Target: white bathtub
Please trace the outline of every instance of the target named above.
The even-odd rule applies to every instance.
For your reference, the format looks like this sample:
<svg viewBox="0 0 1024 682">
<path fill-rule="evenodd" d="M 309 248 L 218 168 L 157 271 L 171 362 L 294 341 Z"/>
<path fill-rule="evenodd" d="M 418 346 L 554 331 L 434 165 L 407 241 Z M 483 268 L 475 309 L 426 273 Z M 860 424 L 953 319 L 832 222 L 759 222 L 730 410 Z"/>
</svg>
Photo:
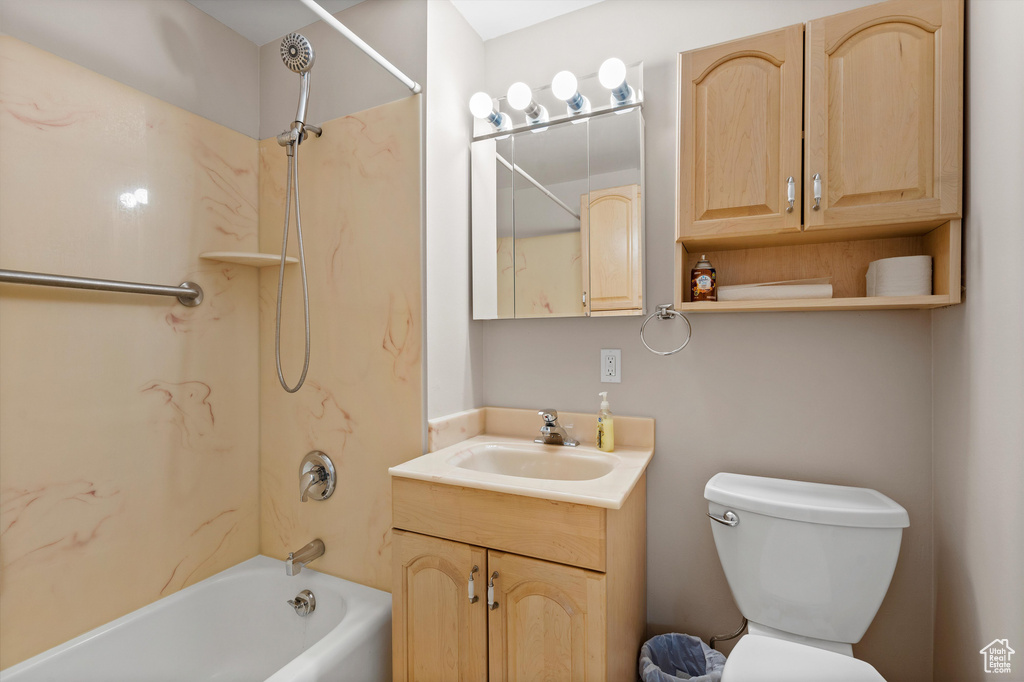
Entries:
<svg viewBox="0 0 1024 682">
<path fill-rule="evenodd" d="M 298 576 L 287 577 L 283 562 L 260 555 L 1 672 L 1 682 L 341 682 L 383 682 L 391 677 L 391 594 L 305 569 Z M 285 602 L 306 588 L 315 594 L 316 610 L 302 618 Z"/>
</svg>

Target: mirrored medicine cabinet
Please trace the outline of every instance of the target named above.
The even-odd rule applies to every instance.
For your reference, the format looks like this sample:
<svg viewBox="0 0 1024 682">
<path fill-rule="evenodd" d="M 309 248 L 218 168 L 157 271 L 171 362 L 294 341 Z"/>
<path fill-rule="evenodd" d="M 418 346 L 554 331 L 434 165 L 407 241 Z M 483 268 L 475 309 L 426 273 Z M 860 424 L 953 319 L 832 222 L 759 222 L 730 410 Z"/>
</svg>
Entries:
<svg viewBox="0 0 1024 682">
<path fill-rule="evenodd" d="M 591 116 L 558 119 L 502 134 L 477 135 L 472 145 L 473 319 L 493 319 L 635 315 L 644 314 L 643 118 L 639 104 L 626 107 L 596 107 Z"/>
</svg>

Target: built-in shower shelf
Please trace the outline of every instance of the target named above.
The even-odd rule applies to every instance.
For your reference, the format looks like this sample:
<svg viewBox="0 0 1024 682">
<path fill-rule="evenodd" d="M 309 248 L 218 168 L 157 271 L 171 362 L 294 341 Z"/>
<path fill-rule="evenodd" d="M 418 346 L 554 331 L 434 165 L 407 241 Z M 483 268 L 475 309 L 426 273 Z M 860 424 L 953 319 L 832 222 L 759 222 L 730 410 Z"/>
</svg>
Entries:
<svg viewBox="0 0 1024 682">
<path fill-rule="evenodd" d="M 262 267 L 280 265 L 282 257 L 278 254 L 221 251 L 219 252 L 207 252 L 199 254 L 201 259 L 212 260 L 256 267 Z M 292 264 L 300 262 L 296 257 L 286 257 L 285 264 Z"/>
</svg>

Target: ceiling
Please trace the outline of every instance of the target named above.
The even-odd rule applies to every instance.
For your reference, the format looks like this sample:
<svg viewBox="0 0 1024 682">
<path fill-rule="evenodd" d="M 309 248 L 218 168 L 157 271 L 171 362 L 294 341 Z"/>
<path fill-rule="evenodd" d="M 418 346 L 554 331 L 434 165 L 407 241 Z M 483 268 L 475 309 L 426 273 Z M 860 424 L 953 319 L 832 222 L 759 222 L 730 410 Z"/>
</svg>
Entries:
<svg viewBox="0 0 1024 682">
<path fill-rule="evenodd" d="M 317 17 L 297 0 L 187 0 L 194 6 L 211 16 L 257 45 L 263 45 L 315 21 Z M 597 3 L 603 0 L 452 0 L 453 4 L 484 41 L 488 40 Z M 318 0 L 319 4 L 333 14 L 353 6 L 364 0 Z"/>
<path fill-rule="evenodd" d="M 194 6 L 211 16 L 257 45 L 263 45 L 293 31 L 315 22 L 319 18 L 298 0 L 187 0 Z M 318 0 L 319 4 L 332 13 L 336 13 L 358 4 L 363 0 Z"/>
<path fill-rule="evenodd" d="M 603 0 L 452 0 L 453 4 L 484 41 L 525 28 L 597 3 Z"/>
</svg>

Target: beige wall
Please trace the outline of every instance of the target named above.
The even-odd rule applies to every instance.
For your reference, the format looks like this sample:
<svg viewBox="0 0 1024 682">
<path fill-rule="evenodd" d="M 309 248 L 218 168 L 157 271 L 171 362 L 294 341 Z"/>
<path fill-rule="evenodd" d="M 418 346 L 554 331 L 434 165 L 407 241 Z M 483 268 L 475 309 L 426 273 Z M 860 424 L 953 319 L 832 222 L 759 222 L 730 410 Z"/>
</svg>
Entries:
<svg viewBox="0 0 1024 682">
<path fill-rule="evenodd" d="M 422 373 L 420 135 L 421 97 L 414 96 L 323 124 L 324 136 L 300 147 L 302 215 L 311 312 L 311 362 L 305 384 L 296 394 L 287 394 L 278 383 L 274 355 L 274 327 L 278 271 L 272 267 L 260 271 L 260 415 L 261 554 L 281 559 L 319 536 L 326 544 L 326 554 L 313 565 L 317 570 L 390 591 L 390 479 L 386 469 L 422 453 Z M 263 252 L 280 250 L 284 211 L 286 156 L 273 138 L 260 143 L 260 241 Z M 293 385 L 301 370 L 304 339 L 298 265 L 288 267 L 282 329 L 282 363 L 287 381 Z M 315 448 L 329 454 L 338 470 L 338 486 L 330 500 L 299 503 L 299 466 L 304 455 Z M 290 253 L 298 254 L 292 223 Z"/>
<path fill-rule="evenodd" d="M 878 488 L 907 507 L 910 517 L 893 583 L 876 619 L 855 652 L 876 666 L 887 679 L 909 682 L 932 678 L 932 599 L 931 330 L 928 312 L 776 313 L 692 316 L 694 339 L 682 354 L 660 358 L 646 351 L 638 340 L 638 318 L 489 321 L 484 323 L 484 404 L 595 412 L 599 402 L 599 349 L 622 348 L 623 384 L 609 386 L 612 409 L 619 414 L 649 416 L 657 419 L 657 449 L 648 481 L 648 620 L 653 631 L 673 630 L 706 636 L 734 630 L 740 619 L 719 564 L 704 511 L 703 487 L 714 472 L 731 471 Z M 581 75 L 594 72 L 607 56 L 645 61 L 647 288 L 649 309 L 672 298 L 675 180 L 676 53 L 773 29 L 867 4 L 858 0 L 717 1 L 607 0 L 592 7 L 486 42 L 487 90 L 498 95 L 517 79 L 540 87 L 563 67 Z"/>
<path fill-rule="evenodd" d="M 964 262 L 967 290 L 963 306 L 933 312 L 934 408 L 936 598 L 935 680 L 982 679 L 981 648 L 997 638 L 1007 638 L 1018 653 L 1012 657 L 1013 673 L 1002 679 L 1024 680 L 1024 472 L 1024 366 L 1021 350 L 1024 345 L 1024 242 L 1024 131 L 1020 122 L 1024 106 L 1024 2 L 969 0 L 967 7 L 966 123 L 967 127 Z"/>
<path fill-rule="evenodd" d="M 428 417 L 436 417 L 480 406 L 483 391 L 481 325 L 471 322 L 471 303 L 469 145 L 473 123 L 467 111 L 469 97 L 482 87 L 484 74 L 484 48 L 480 38 L 448 0 L 428 0 L 427 5 L 427 31 L 426 152 L 425 190 L 426 194 L 426 234 L 425 238 L 427 402 Z"/>
<path fill-rule="evenodd" d="M 258 136 L 259 99 L 258 47 L 184 0 L 0 0 L 0 31 L 158 98 L 252 137 Z"/>
<path fill-rule="evenodd" d="M 254 250 L 257 244 L 257 147 L 252 139 L 7 36 L 0 39 L 0 268 L 176 285 L 189 278 L 204 287 L 205 301 L 190 309 L 169 298 L 0 284 L 0 667 L 8 666 L 255 555 L 258 547 L 257 340 L 257 275 L 253 269 L 200 260 L 197 254 L 211 250 Z M 119 203 L 120 194 L 148 189 L 148 203 L 129 208 Z"/>
<path fill-rule="evenodd" d="M 410 90 L 367 56 L 339 33 L 320 20 L 297 30 L 312 42 L 317 57 L 310 75 L 311 84 L 307 123 L 317 124 L 409 96 Z M 344 24 L 412 79 L 426 87 L 426 0 L 368 0 L 334 15 Z M 274 136 L 286 129 L 295 117 L 299 88 L 299 76 L 287 69 L 281 61 L 279 40 L 273 40 L 259 48 L 259 138 L 264 139 Z"/>
</svg>

